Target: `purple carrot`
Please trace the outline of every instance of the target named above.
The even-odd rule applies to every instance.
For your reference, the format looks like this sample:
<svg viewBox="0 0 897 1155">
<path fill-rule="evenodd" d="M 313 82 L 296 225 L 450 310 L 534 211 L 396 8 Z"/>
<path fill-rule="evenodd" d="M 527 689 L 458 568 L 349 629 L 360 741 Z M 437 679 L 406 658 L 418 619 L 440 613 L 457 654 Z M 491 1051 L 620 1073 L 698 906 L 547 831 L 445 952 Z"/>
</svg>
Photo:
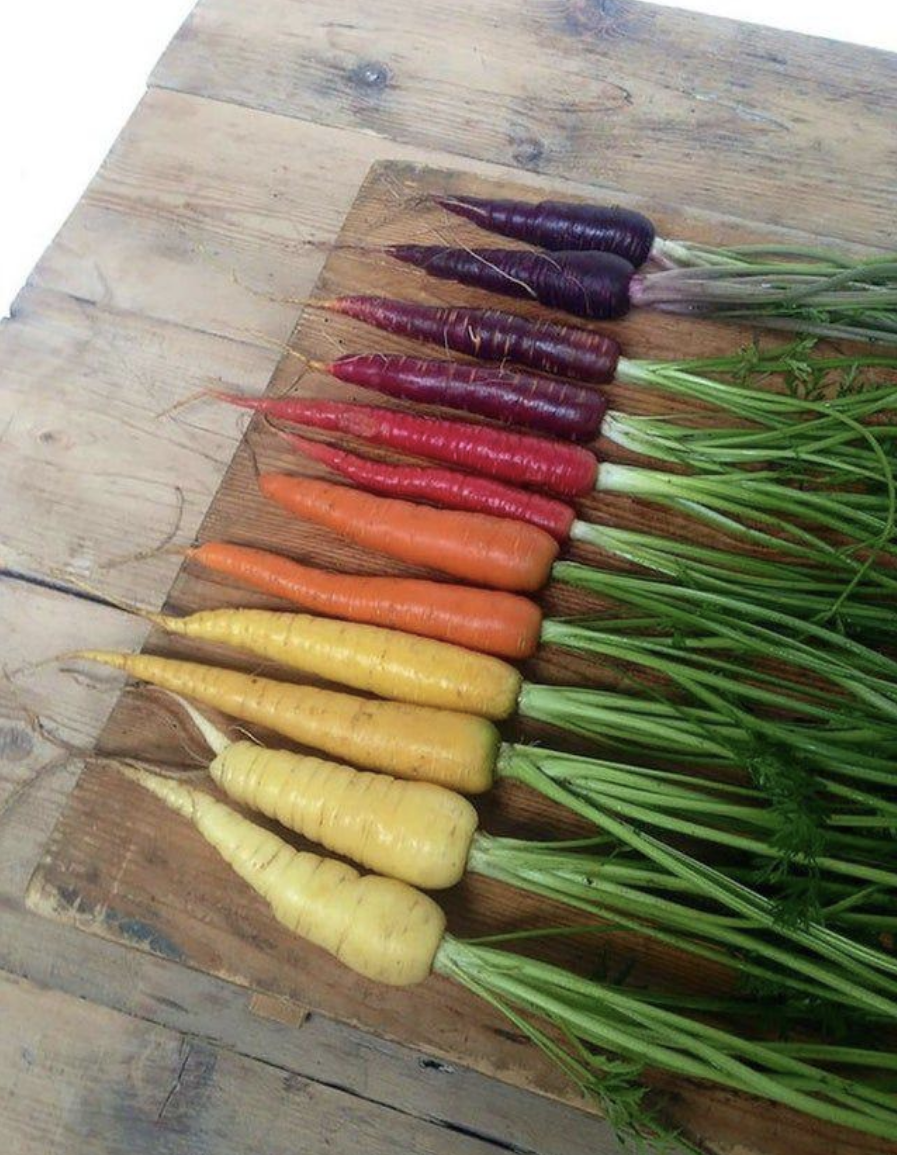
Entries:
<svg viewBox="0 0 897 1155">
<path fill-rule="evenodd" d="M 310 362 L 311 367 L 322 370 L 345 382 L 401 399 L 451 408 L 569 440 L 586 441 L 598 436 L 607 406 L 606 398 L 594 388 L 535 374 L 456 362 L 375 353 L 347 355 L 326 363 Z"/>
<path fill-rule="evenodd" d="M 432 276 L 454 280 L 483 289 L 512 296 L 535 299 L 543 304 L 588 319 L 612 319 L 625 315 L 631 306 L 630 285 L 636 271 L 628 261 L 614 254 L 595 252 L 571 252 L 545 253 L 513 249 L 471 249 L 416 245 L 394 245 L 385 250 L 399 260 L 418 266 Z"/>
<path fill-rule="evenodd" d="M 545 320 L 536 320 L 492 309 L 429 306 L 376 296 L 350 295 L 314 303 L 318 307 L 347 316 L 388 332 L 488 361 L 515 363 L 542 372 L 600 384 L 612 382 L 621 351 L 618 343 L 611 338 L 592 330 Z"/>
<path fill-rule="evenodd" d="M 565 252 L 591 250 L 616 254 L 639 268 L 648 258 L 655 239 L 655 228 L 651 221 L 640 213 L 617 206 L 605 206 L 549 200 L 536 203 L 514 200 L 481 198 L 470 196 L 446 196 L 435 198 L 442 207 L 471 221 L 484 229 L 520 240 L 548 250 Z"/>
</svg>

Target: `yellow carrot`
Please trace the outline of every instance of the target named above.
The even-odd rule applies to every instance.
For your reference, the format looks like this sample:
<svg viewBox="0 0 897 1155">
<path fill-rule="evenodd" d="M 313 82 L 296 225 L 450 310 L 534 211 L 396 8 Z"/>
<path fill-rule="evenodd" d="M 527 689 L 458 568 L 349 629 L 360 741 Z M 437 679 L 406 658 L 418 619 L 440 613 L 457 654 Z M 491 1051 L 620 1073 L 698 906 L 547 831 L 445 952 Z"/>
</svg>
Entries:
<svg viewBox="0 0 897 1155">
<path fill-rule="evenodd" d="M 283 750 L 272 750 L 244 740 L 232 742 L 187 702 L 178 699 L 216 755 L 208 769 L 215 783 L 238 804 L 258 811 L 316 843 L 374 871 L 428 889 L 446 888 L 458 882 L 464 873 L 478 820 L 475 808 L 458 794 L 431 783 L 402 781 L 387 775 L 359 771 L 328 761 Z"/>
<path fill-rule="evenodd" d="M 210 796 L 185 784 L 132 767 L 122 767 L 122 773 L 144 787 L 181 815 L 191 820 L 202 835 L 254 890 L 268 902 L 276 918 L 290 930 L 327 951 L 359 974 L 382 983 L 398 986 L 416 984 L 428 976 L 445 931 L 444 913 L 432 900 L 401 881 L 373 875 L 363 876 L 346 864 L 311 853 L 299 851 Z"/>
<path fill-rule="evenodd" d="M 514 711 L 523 680 L 517 669 L 502 660 L 455 645 L 372 625 L 350 623 L 302 614 L 249 609 L 206 610 L 183 617 L 147 612 L 140 615 L 172 634 L 229 645 L 295 669 L 386 698 L 445 709 L 464 711 L 498 719 L 509 717 Z"/>
<path fill-rule="evenodd" d="M 490 788 L 501 739 L 492 722 L 471 715 L 402 703 L 370 700 L 323 689 L 280 682 L 236 671 L 150 655 L 85 650 L 76 656 L 101 663 L 251 723 L 259 724 L 298 742 L 343 758 L 349 762 L 405 778 L 448 784 L 464 793 L 478 794 Z"/>
</svg>

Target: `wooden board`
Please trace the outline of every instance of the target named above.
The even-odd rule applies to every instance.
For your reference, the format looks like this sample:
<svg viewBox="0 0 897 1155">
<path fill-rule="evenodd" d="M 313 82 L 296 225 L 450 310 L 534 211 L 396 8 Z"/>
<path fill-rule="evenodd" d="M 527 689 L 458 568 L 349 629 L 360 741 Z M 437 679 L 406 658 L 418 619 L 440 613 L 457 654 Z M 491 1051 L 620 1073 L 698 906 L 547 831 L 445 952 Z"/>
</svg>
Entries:
<svg viewBox="0 0 897 1155">
<path fill-rule="evenodd" d="M 513 1031 L 463 992 L 437 977 L 412 991 L 393 991 L 362 982 L 274 924 L 263 904 L 226 872 L 185 823 L 178 822 L 115 773 L 108 761 L 97 760 L 82 774 L 30 886 L 31 906 L 100 934 L 362 1026 L 383 1037 L 416 1046 L 519 1085 L 575 1100 L 557 1073 Z M 479 296 L 358 249 L 400 239 L 426 241 L 447 235 L 469 244 L 477 239 L 475 231 L 423 203 L 421 194 L 438 189 L 514 195 L 515 184 L 386 163 L 374 167 L 350 213 L 315 291 L 322 296 L 344 291 L 379 292 L 428 301 L 476 301 Z M 242 446 L 214 499 L 198 536 L 267 545 L 315 564 L 355 572 L 415 572 L 367 554 L 266 507 L 255 491 L 250 451 Z M 882 1150 L 879 1143 L 814 1127 L 784 1111 L 703 1088 L 677 1085 L 670 1106 L 672 1115 L 720 1150 L 737 1142 L 747 1149 L 767 1153 L 816 1151 L 821 1143 L 843 1152 Z M 195 738 L 150 691 L 130 691 L 121 698 L 98 744 L 100 755 L 131 754 L 183 765 L 197 746 Z M 635 977 L 693 991 L 719 986 L 723 977 L 617 934 L 601 937 L 601 945 L 552 946 L 551 957 L 566 957 L 592 969 L 635 961 Z M 481 880 L 468 880 L 445 898 L 452 931 L 459 934 L 514 928 L 559 915 L 516 893 Z M 566 831 L 565 818 L 522 790 L 502 786 L 483 804 L 484 824 L 491 830 L 547 834 Z M 291 342 L 311 356 L 332 355 L 338 349 L 400 349 L 403 344 L 308 309 Z M 177 612 L 218 604 L 277 604 L 187 570 L 179 575 L 166 605 Z M 646 356 L 673 353 L 687 339 L 681 322 L 651 316 L 629 320 L 618 330 L 628 344 Z M 269 386 L 274 393 L 293 386 L 313 396 L 350 397 L 351 391 L 302 370 L 296 358 L 285 355 Z M 661 524 L 675 531 L 669 516 L 625 500 L 587 501 L 587 512 L 619 524 Z M 529 678 L 565 682 L 590 680 L 592 672 L 580 661 L 548 652 L 526 670 Z M 692 355 L 730 349 L 738 334 L 708 325 L 692 325 L 686 343 Z M 297 467 L 270 432 L 257 423 L 248 432 L 254 455 L 267 465 Z M 149 644 L 153 651 L 193 655 L 256 669 L 259 664 L 153 636 Z M 568 612 L 585 606 L 581 597 L 553 588 L 544 601 L 548 612 Z M 638 391 L 614 388 L 612 401 L 624 408 L 646 411 L 653 401 Z M 113 686 L 115 678 L 92 671 L 91 682 Z M 526 725 L 508 732 L 532 738 L 539 733 Z M 750 234 L 722 227 L 722 235 L 750 239 Z M 676 216 L 682 232 L 688 228 L 688 213 Z M 700 227 L 688 231 L 698 239 L 711 239 Z"/>
<path fill-rule="evenodd" d="M 894 104 L 897 99 L 897 70 L 889 53 L 629 0 L 488 0 L 438 0 L 412 5 L 396 0 L 363 5 L 354 0 L 270 0 L 248 7 L 241 0 L 203 0 L 155 69 L 153 83 L 230 102 L 549 175 L 556 181 L 578 180 L 652 196 L 652 211 L 661 199 L 793 227 L 811 220 L 816 231 L 861 243 L 893 246 L 895 208 Z"/>
<path fill-rule="evenodd" d="M 184 1135 L 189 1128 L 191 1151 L 199 1144 L 223 1155 L 239 1155 L 256 1149 L 261 1134 L 269 1151 L 296 1151 L 298 1138 L 334 1155 L 392 1155 L 397 1124 L 405 1142 L 418 1155 L 495 1155 L 498 1150 L 488 1139 L 449 1130 L 437 1119 L 416 1118 L 389 1104 L 377 1104 L 235 1051 L 221 1050 L 207 1041 L 0 974 L 0 1006 L 3 1010 L 3 1031 L 0 1035 L 0 1096 L 4 1104 L 4 1149 L 7 1155 L 58 1155 L 101 1150 L 112 1155 L 146 1155 L 185 1150 Z"/>
</svg>

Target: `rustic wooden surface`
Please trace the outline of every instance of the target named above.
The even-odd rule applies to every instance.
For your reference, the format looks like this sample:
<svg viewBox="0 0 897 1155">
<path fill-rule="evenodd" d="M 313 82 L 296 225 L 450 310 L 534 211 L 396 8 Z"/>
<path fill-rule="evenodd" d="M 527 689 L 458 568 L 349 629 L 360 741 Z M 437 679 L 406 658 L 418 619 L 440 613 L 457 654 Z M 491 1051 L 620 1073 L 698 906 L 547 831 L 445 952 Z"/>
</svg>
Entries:
<svg viewBox="0 0 897 1155">
<path fill-rule="evenodd" d="M 497 1016 L 452 984 L 436 977 L 414 990 L 385 991 L 329 964 L 322 954 L 275 925 L 264 904 L 224 872 L 215 853 L 104 761 L 90 764 L 69 799 L 30 887 L 29 902 L 37 910 L 362 1027 L 518 1085 L 579 1102 L 560 1075 Z M 428 303 L 486 303 L 488 296 L 432 279 L 384 257 L 378 249 L 397 238 L 422 242 L 447 233 L 459 243 L 476 244 L 477 232 L 427 202 L 431 193 L 445 191 L 514 197 L 522 192 L 516 183 L 383 161 L 372 169 L 347 217 L 312 295 L 320 299 L 350 291 L 377 292 Z M 319 475 L 327 472 L 296 459 L 261 419 L 253 421 L 197 533 L 199 540 L 222 539 L 267 546 L 326 569 L 436 577 L 440 575 L 396 564 L 287 515 L 260 497 L 252 474 L 258 465 Z M 626 935 L 603 935 L 588 942 L 551 940 L 552 957 L 589 971 L 632 966 L 632 980 L 693 992 L 726 989 L 718 971 Z M 122 697 L 98 741 L 99 752 L 183 765 L 197 745 L 193 731 L 151 690 L 133 690 Z M 672 1117 L 700 1121 L 699 1132 L 718 1148 L 735 1139 L 748 1149 L 772 1153 L 795 1147 L 786 1113 L 691 1086 L 676 1086 Z M 452 931 L 460 935 L 512 930 L 563 919 L 566 913 L 501 885 L 472 877 L 443 897 Z M 521 787 L 502 783 L 480 806 L 483 828 L 498 833 L 571 836 L 580 832 L 565 815 Z M 362 348 L 402 352 L 412 345 L 311 308 L 302 313 L 289 348 L 319 359 Z M 225 603 L 289 607 L 187 566 L 174 583 L 165 608 L 178 613 Z M 268 392 L 371 401 L 371 397 L 306 369 L 291 351 L 284 351 Z M 598 494 L 579 506 L 593 520 L 678 532 L 670 512 L 627 499 Z M 644 313 L 616 327 L 626 346 L 661 357 L 682 339 L 682 321 Z M 607 684 L 615 674 L 550 648 L 525 667 L 531 681 Z M 147 645 L 155 652 L 214 660 L 288 680 L 290 672 L 208 646 L 151 635 Z M 688 329 L 689 347 L 696 355 L 723 352 L 748 335 L 706 323 Z M 669 412 L 676 403 L 632 387 L 610 387 L 612 403 L 627 411 Z M 547 613 L 570 614 L 591 607 L 582 595 L 555 585 L 543 600 Z M 687 214 L 670 214 L 658 223 L 669 234 L 707 235 Z M 753 239 L 744 223 L 715 225 L 714 234 L 733 241 Z M 515 724 L 506 728 L 509 737 L 558 740 L 542 728 Z M 201 401 L 171 417 L 189 423 L 218 403 Z M 821 1128 L 803 1129 L 809 1147 L 829 1139 Z M 575 546 L 565 552 L 573 559 L 596 560 L 594 552 Z M 92 670 L 88 677 L 111 688 L 121 680 Z M 600 444 L 601 457 L 619 458 L 612 445 Z M 695 532 L 691 522 L 680 520 L 679 533 Z M 856 1152 L 876 1146 L 847 1140 Z M 523 302 L 520 312 L 544 312 Z"/>
<path fill-rule="evenodd" d="M 255 995 L 177 963 L 34 916 L 23 905 L 24 889 L 79 769 L 57 744 L 90 745 L 113 704 L 108 680 L 75 676 L 47 660 L 84 642 L 123 647 L 140 645 L 143 627 L 72 589 L 70 577 L 108 594 L 160 605 L 179 567 L 172 548 L 190 541 L 220 480 L 242 424 L 237 414 L 208 408 L 161 416 L 182 395 L 211 381 L 254 392 L 265 386 L 296 315 L 291 299 L 307 296 L 369 163 L 383 156 L 502 176 L 502 165 L 549 175 L 552 190 L 623 196 L 669 222 L 687 205 L 697 236 L 740 226 L 721 213 L 854 243 L 893 244 L 896 61 L 886 54 L 616 0 L 570 0 L 537 5 L 426 2 L 416 8 L 261 1 L 255 5 L 203 2 L 162 59 L 144 99 L 74 212 L 37 267 L 0 334 L 0 452 L 6 484 L 0 514 L 5 683 L 0 711 L 0 969 L 76 998 L 84 1019 L 65 1013 L 61 997 L 29 998 L 24 1028 L 18 989 L 0 987 L 0 1008 L 22 1042 L 0 1056 L 4 1136 L 11 1151 L 114 1151 L 128 1123 L 146 1148 L 201 1151 L 222 1140 L 186 1111 L 145 1122 L 143 1065 L 136 1021 L 195 1038 L 224 1060 L 233 1052 L 290 1075 L 339 1088 L 383 1122 L 394 1144 L 427 1146 L 410 1127 L 416 1118 L 481 1138 L 487 1149 L 569 1152 L 611 1148 L 607 1128 L 579 1112 L 373 1036 L 280 998 Z M 118 1074 L 101 1095 L 78 1034 L 101 1034 Z M 805 1128 L 772 1112 L 769 1142 L 814 1150 Z M 327 1146 L 320 1099 L 305 1095 L 295 1126 Z M 260 1083 L 242 1078 L 229 1081 L 229 1095 L 251 1112 Z M 32 1065 L 56 1078 L 56 1097 L 26 1071 Z M 144 928 L 124 923 L 115 932 L 146 947 Z M 266 1120 L 282 1103 L 272 1086 L 264 1095 Z M 32 1045 L 52 1029 L 53 1052 Z M 177 1078 L 160 1085 L 156 1113 Z"/>
</svg>

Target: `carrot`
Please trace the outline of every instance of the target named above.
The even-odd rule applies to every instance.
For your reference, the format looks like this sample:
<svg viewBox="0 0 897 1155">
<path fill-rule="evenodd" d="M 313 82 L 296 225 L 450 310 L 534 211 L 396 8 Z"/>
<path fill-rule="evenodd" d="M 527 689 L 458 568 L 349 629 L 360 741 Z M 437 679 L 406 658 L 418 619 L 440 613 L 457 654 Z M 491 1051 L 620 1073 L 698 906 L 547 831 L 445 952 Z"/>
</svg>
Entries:
<svg viewBox="0 0 897 1155">
<path fill-rule="evenodd" d="M 399 260 L 420 267 L 429 274 L 505 295 L 529 298 L 580 317 L 598 320 L 620 318 L 637 306 L 693 316 L 697 315 L 825 336 L 834 336 L 894 344 L 897 325 L 897 261 L 875 258 L 857 262 L 817 254 L 815 259 L 788 262 L 765 258 L 742 260 L 737 250 L 719 250 L 720 260 L 689 259 L 701 249 L 678 245 L 654 246 L 661 260 L 675 264 L 681 260 L 686 267 L 637 273 L 629 261 L 611 252 L 572 250 L 552 252 L 487 248 L 476 249 L 415 245 L 389 245 L 385 251 Z"/>
<path fill-rule="evenodd" d="M 496 310 L 448 306 L 431 306 L 374 296 L 349 295 L 313 303 L 315 307 L 344 315 L 385 331 L 432 344 L 483 360 L 518 364 L 540 372 L 601 384 L 613 381 L 621 349 L 616 341 L 596 331 L 543 319 L 532 319 Z"/>
<path fill-rule="evenodd" d="M 292 751 L 268 749 L 246 739 L 232 742 L 187 701 L 177 699 L 215 755 L 208 768 L 214 782 L 239 805 L 256 810 L 302 836 L 369 869 L 431 890 L 454 886 L 464 874 L 478 820 L 475 808 L 457 793 L 432 783 L 396 779 L 386 774 L 366 772 Z"/>
<path fill-rule="evenodd" d="M 142 616 L 170 634 L 231 646 L 299 671 L 393 700 L 501 719 L 513 714 L 522 679 L 513 666 L 496 658 L 443 642 L 366 624 L 349 623 L 295 613 L 253 609 L 204 610 L 184 617 L 141 611 Z"/>
<path fill-rule="evenodd" d="M 591 440 L 599 435 L 608 403 L 603 395 L 595 389 L 533 373 L 447 361 L 376 353 L 347 355 L 326 363 L 311 362 L 312 366 L 345 382 L 401 399 L 459 410 L 565 439 L 577 441 Z"/>
<path fill-rule="evenodd" d="M 517 249 L 474 249 L 416 245 L 392 245 L 386 251 L 398 260 L 420 267 L 431 276 L 458 281 L 471 286 L 506 295 L 534 299 L 547 306 L 589 319 L 614 319 L 624 316 L 636 301 L 630 299 L 630 286 L 636 284 L 633 266 L 625 259 L 610 253 L 587 251 L 558 252 L 549 254 Z"/>
<path fill-rule="evenodd" d="M 559 549 L 556 541 L 544 531 L 526 524 L 480 514 L 434 509 L 408 502 L 369 495 L 348 486 L 335 485 L 321 480 L 265 472 L 257 478 L 262 493 L 296 515 L 327 528 L 359 544 L 412 564 L 430 566 L 477 584 L 512 590 L 536 590 L 546 584 Z"/>
<path fill-rule="evenodd" d="M 480 793 L 490 788 L 501 737 L 489 721 L 471 715 L 400 703 L 364 699 L 314 687 L 284 683 L 231 670 L 149 655 L 87 650 L 74 656 L 101 663 L 177 694 L 204 703 L 240 719 L 266 727 L 297 742 L 403 778 L 449 783 L 466 793 Z"/>
<path fill-rule="evenodd" d="M 542 619 L 540 608 L 527 598 L 505 592 L 417 579 L 334 573 L 309 567 L 267 551 L 223 542 L 208 542 L 187 552 L 187 557 L 210 569 L 310 610 L 345 619 L 399 629 L 515 660 L 533 655 L 538 645 Z"/>
<path fill-rule="evenodd" d="M 499 517 L 516 519 L 539 527 L 560 542 L 569 538 L 575 515 L 574 510 L 561 501 L 490 479 L 430 466 L 404 465 L 369 459 L 284 430 L 278 430 L 282 438 L 296 450 L 370 491 L 389 496 L 427 502 L 453 509 L 484 513 Z"/>
<path fill-rule="evenodd" d="M 648 259 L 655 239 L 655 230 L 651 221 L 641 213 L 618 206 L 603 206 L 581 203 L 546 200 L 537 203 L 514 200 L 455 195 L 435 198 L 439 205 L 489 231 L 507 236 L 553 251 L 595 250 L 617 254 L 637 268 Z"/>
<path fill-rule="evenodd" d="M 276 919 L 288 929 L 324 949 L 360 975 L 385 984 L 400 986 L 422 982 L 429 974 L 445 931 L 445 917 L 435 902 L 401 881 L 373 875 L 363 877 L 349 865 L 306 851 L 297 851 L 276 835 L 260 827 L 207 794 L 179 782 L 132 767 L 121 767 L 121 772 L 193 823 L 206 840 L 270 906 Z"/>
<path fill-rule="evenodd" d="M 406 453 L 481 473 L 512 484 L 532 486 L 566 497 L 586 494 L 595 488 L 598 464 L 594 455 L 583 447 L 468 422 L 422 417 L 394 410 L 291 397 L 254 398 L 211 391 L 218 399 L 290 422 L 347 434 Z"/>
</svg>

